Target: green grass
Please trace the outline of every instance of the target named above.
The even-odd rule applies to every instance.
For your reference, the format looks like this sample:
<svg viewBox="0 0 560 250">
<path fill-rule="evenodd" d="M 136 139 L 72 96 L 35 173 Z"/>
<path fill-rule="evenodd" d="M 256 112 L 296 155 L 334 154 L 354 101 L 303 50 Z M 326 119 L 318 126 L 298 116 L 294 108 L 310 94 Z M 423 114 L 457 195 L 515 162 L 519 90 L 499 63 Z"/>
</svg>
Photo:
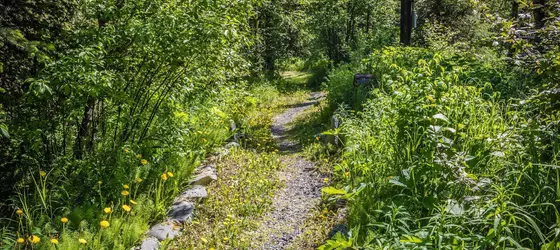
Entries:
<svg viewBox="0 0 560 250">
<path fill-rule="evenodd" d="M 278 83 L 261 82 L 253 87 L 226 88 L 219 94 L 196 105 L 185 104 L 180 111 L 174 113 L 173 125 L 175 130 L 181 132 L 174 135 L 175 142 L 171 148 L 147 147 L 149 148 L 125 147 L 119 150 L 117 166 L 99 166 L 94 163 L 89 168 L 98 168 L 99 175 L 86 175 L 81 172 L 73 173 L 69 177 L 59 170 L 55 170 L 47 172 L 39 171 L 29 173 L 29 181 L 34 185 L 21 187 L 19 199 L 13 201 L 14 206 L 14 215 L 11 223 L 2 229 L 3 246 L 22 248 L 32 247 L 40 249 L 47 249 L 56 247 L 50 239 L 58 239 L 57 249 L 77 249 L 80 238 L 88 242 L 78 247 L 85 249 L 128 249 L 138 243 L 151 224 L 164 219 L 168 207 L 176 195 L 184 189 L 194 168 L 203 160 L 207 153 L 222 145 L 232 134 L 229 130 L 230 120 L 235 120 L 239 132 L 247 135 L 240 142 L 244 148 L 252 148 L 256 152 L 240 150 L 228 163 L 237 164 L 252 162 L 252 168 L 246 171 L 262 170 L 258 167 L 264 164 L 270 167 L 268 173 L 279 166 L 272 162 L 276 146 L 270 137 L 270 126 L 272 115 L 305 98 L 306 91 L 298 90 L 288 95 L 281 95 L 277 88 Z M 31 236 L 37 236 L 41 241 L 34 244 L 26 239 Z M 105 229 L 99 226 L 104 219 L 111 225 Z M 127 205 L 132 208 L 130 212 L 125 212 L 121 206 Z M 109 215 L 104 213 L 103 209 L 109 207 L 113 212 Z M 69 218 L 69 222 L 64 224 L 59 221 L 63 217 Z M 25 239 L 22 245 L 16 242 L 17 238 Z M 15 214 L 17 208 L 22 210 L 22 215 Z M 258 190 L 268 191 L 269 185 Z M 80 185 L 75 184 L 77 180 L 83 180 Z M 80 178 L 69 180 L 77 174 Z M 258 213 L 248 209 L 246 213 Z M 75 196 L 81 192 L 85 197 Z M 124 190 L 128 192 L 126 196 L 122 195 Z M 88 168 L 79 168 L 85 172 Z M 80 192 L 72 190 L 78 187 Z"/>
<path fill-rule="evenodd" d="M 542 112 L 550 103 L 536 101 L 535 97 L 522 102 L 510 97 L 519 93 L 502 95 L 498 91 L 507 91 L 514 76 L 496 72 L 507 72 L 503 64 L 488 64 L 459 53 L 411 48 L 388 47 L 365 59 L 373 67 L 351 66 L 332 71 L 329 83 L 329 103 L 334 106 L 344 100 L 353 107 L 359 107 L 358 112 L 351 112 L 341 107 L 337 112 L 344 122 L 341 131 L 345 146 L 343 156 L 333 168 L 335 185 L 344 195 L 333 195 L 333 198 L 348 200 L 349 208 L 348 223 L 352 230 L 351 235 L 326 242 L 322 249 L 343 249 L 347 247 L 373 249 L 493 249 L 530 248 L 554 249 L 558 241 L 558 211 L 555 205 L 560 192 L 557 167 L 560 148 L 558 133 L 558 111 Z M 348 76 L 353 70 L 374 73 L 380 86 L 358 99 L 349 99 L 345 96 L 352 88 Z M 499 83 L 504 89 L 488 87 L 490 81 Z"/>
<path fill-rule="evenodd" d="M 257 108 L 246 114 L 244 126 L 241 131 L 246 137 L 240 141 L 241 148 L 233 148 L 227 156 L 214 159 L 218 174 L 220 180 L 208 186 L 209 198 L 198 205 L 195 219 L 192 224 L 185 226 L 182 238 L 176 242 L 172 242 L 167 248 L 172 249 L 249 249 L 254 242 L 247 233 L 256 229 L 262 216 L 271 209 L 272 199 L 278 188 L 282 187 L 282 182 L 278 179 L 277 171 L 284 167 L 280 161 L 277 147 L 271 136 L 270 129 L 273 116 L 284 111 L 287 107 L 302 102 L 307 98 L 308 92 L 305 88 L 305 82 L 281 79 L 272 85 L 264 85 L 253 90 L 254 96 L 258 98 Z M 283 94 L 281 88 L 290 85 L 291 91 Z M 296 75 L 307 75 L 298 73 Z"/>
<path fill-rule="evenodd" d="M 185 226 L 182 238 L 172 244 L 169 248 L 174 249 L 226 249 L 230 248 L 239 249 L 247 249 L 251 244 L 251 239 L 243 232 L 255 229 L 258 225 L 258 220 L 265 212 L 269 211 L 275 191 L 279 188 L 281 184 L 276 175 L 277 170 L 282 167 L 277 155 L 273 152 L 269 153 L 264 152 L 258 153 L 252 150 L 234 148 L 228 155 L 216 163 L 217 172 L 219 177 L 218 181 L 208 186 L 209 198 L 197 206 L 197 216 L 193 223 Z"/>
</svg>

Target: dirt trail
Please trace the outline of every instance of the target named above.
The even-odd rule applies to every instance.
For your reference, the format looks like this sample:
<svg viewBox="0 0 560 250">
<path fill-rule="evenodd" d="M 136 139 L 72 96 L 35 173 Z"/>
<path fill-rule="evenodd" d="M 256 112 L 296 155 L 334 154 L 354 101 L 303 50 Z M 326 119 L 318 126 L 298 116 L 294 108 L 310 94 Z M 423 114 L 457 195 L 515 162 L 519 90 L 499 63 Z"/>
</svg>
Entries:
<svg viewBox="0 0 560 250">
<path fill-rule="evenodd" d="M 320 203 L 320 190 L 323 186 L 322 177 L 315 169 L 314 163 L 306 160 L 300 156 L 296 155 L 301 149 L 300 145 L 289 138 L 292 129 L 289 125 L 294 119 L 304 111 L 320 101 L 325 96 L 321 93 L 315 91 L 307 101 L 293 106 L 281 114 L 275 117 L 271 128 L 273 137 L 276 141 L 282 154 L 281 160 L 287 167 L 278 173 L 280 179 L 285 183 L 285 187 L 278 192 L 275 196 L 272 204 L 273 210 L 266 215 L 256 233 L 260 239 L 260 246 L 256 246 L 257 249 L 286 249 L 295 238 L 304 231 L 303 224 L 310 214 L 311 209 Z"/>
</svg>

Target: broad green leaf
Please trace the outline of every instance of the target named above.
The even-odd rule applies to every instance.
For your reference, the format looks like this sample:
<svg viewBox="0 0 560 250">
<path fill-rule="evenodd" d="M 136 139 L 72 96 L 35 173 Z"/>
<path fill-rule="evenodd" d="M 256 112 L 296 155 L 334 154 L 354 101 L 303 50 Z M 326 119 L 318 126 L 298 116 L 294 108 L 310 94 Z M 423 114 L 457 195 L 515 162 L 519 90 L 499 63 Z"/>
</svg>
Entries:
<svg viewBox="0 0 560 250">
<path fill-rule="evenodd" d="M 404 235 L 406 236 L 402 236 L 404 237 L 400 239 L 400 242 L 405 243 L 422 243 L 423 241 L 419 238 L 415 236 Z"/>
<path fill-rule="evenodd" d="M 346 193 L 346 191 L 342 189 L 338 189 L 333 187 L 326 187 L 321 189 L 322 192 L 329 195 L 345 195 Z"/>
<path fill-rule="evenodd" d="M 440 113 L 435 115 L 432 118 L 436 120 L 441 120 L 447 123 L 449 123 L 450 122 L 448 118 L 444 115 Z"/>
</svg>

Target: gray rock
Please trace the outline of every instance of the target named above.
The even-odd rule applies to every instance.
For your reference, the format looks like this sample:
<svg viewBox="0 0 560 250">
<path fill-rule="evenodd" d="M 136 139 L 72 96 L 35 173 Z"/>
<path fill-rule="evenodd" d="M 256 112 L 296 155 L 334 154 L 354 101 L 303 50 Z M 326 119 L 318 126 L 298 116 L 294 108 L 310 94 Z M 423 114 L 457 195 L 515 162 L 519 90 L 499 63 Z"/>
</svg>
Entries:
<svg viewBox="0 0 560 250">
<path fill-rule="evenodd" d="M 180 230 L 175 228 L 173 224 L 169 222 L 165 223 L 161 223 L 154 226 L 148 231 L 147 235 L 151 237 L 154 237 L 161 241 L 168 239 L 172 239 L 174 238 L 180 234 Z"/>
<path fill-rule="evenodd" d="M 160 244 L 158 239 L 153 237 L 147 237 L 142 243 L 139 249 L 142 250 L 155 250 L 159 249 L 159 246 Z"/>
<path fill-rule="evenodd" d="M 226 150 L 227 149 L 229 149 L 235 147 L 240 147 L 240 144 L 236 142 L 231 142 L 225 145 Z"/>
<path fill-rule="evenodd" d="M 197 174 L 198 174 L 206 172 L 210 172 L 215 173 L 215 166 L 213 165 L 203 165 L 199 167 L 195 170 L 196 175 Z"/>
<path fill-rule="evenodd" d="M 175 221 L 182 223 L 186 222 L 192 218 L 195 207 L 193 203 L 186 201 L 181 201 L 174 204 L 173 204 L 168 213 L 168 216 Z"/>
<path fill-rule="evenodd" d="M 228 155 L 230 152 L 228 148 L 222 147 L 223 148 L 219 148 L 216 153 L 217 153 L 218 158 L 219 157 L 222 157 Z"/>
<path fill-rule="evenodd" d="M 195 178 L 188 183 L 191 185 L 200 185 L 205 186 L 209 184 L 214 181 L 216 181 L 218 177 L 217 176 L 213 169 L 209 168 L 211 169 L 207 169 L 203 170 L 195 176 Z"/>
<path fill-rule="evenodd" d="M 348 229 L 346 225 L 344 224 L 336 224 L 331 230 L 328 235 L 329 238 L 333 238 L 337 233 L 341 233 L 344 236 L 348 237 Z"/>
<path fill-rule="evenodd" d="M 188 199 L 205 198 L 209 195 L 208 194 L 204 186 L 198 185 L 193 185 L 192 187 L 185 191 L 180 195 L 180 199 Z"/>
</svg>

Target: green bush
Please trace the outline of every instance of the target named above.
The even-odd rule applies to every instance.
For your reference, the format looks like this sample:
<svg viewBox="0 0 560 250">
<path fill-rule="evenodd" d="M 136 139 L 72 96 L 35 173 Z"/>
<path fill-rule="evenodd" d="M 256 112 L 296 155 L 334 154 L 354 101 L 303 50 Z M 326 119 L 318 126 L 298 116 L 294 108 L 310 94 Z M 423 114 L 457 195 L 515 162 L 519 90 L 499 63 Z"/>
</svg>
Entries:
<svg viewBox="0 0 560 250">
<path fill-rule="evenodd" d="M 508 82 L 517 80 L 506 72 L 503 64 L 489 62 L 465 54 L 442 51 L 436 52 L 424 49 L 387 47 L 367 58 L 367 63 L 371 65 L 370 71 L 380 77 L 379 87 L 370 92 L 370 96 L 363 104 L 363 111 L 349 114 L 345 117 L 341 133 L 345 139 L 345 160 L 336 167 L 338 178 L 346 182 L 350 208 L 348 221 L 353 230 L 351 236 L 356 245 L 369 248 L 416 249 L 434 248 L 455 249 L 537 248 L 556 245 L 557 238 L 557 211 L 554 205 L 558 196 L 558 155 L 560 151 L 560 141 L 558 135 L 557 111 L 546 113 L 538 111 L 534 98 L 521 101 L 503 96 L 523 96 L 518 93 L 501 93 L 510 90 Z M 340 69 L 330 77 L 329 85 L 335 94 L 330 93 L 329 101 L 340 102 L 350 90 L 341 83 L 352 74 L 351 69 Z"/>
</svg>

